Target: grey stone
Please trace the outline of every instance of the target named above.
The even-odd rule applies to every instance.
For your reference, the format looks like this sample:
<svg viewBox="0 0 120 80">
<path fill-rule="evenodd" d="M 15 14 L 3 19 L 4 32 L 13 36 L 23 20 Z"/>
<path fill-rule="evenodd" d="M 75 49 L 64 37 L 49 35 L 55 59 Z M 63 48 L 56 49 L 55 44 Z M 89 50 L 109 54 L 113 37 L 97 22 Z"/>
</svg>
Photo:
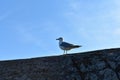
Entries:
<svg viewBox="0 0 120 80">
<path fill-rule="evenodd" d="M 120 50 L 119 48 L 117 49 L 112 49 L 100 50 L 88 52 L 72 54 L 63 55 L 57 56 L 45 57 L 26 59 L 16 60 L 0 61 L 0 80 L 120 80 Z"/>
</svg>

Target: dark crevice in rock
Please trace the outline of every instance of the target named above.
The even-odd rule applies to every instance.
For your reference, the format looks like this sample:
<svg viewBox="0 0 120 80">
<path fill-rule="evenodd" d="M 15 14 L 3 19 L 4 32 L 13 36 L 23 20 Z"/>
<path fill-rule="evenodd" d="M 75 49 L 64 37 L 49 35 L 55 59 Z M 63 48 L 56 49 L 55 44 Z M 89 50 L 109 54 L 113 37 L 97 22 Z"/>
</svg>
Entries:
<svg viewBox="0 0 120 80">
<path fill-rule="evenodd" d="M 118 71 L 117 71 L 113 68 L 111 66 L 108 62 L 108 58 L 106 57 L 101 59 L 106 63 L 106 67 L 112 69 L 110 70 L 114 71 L 118 79 L 120 80 L 120 75 L 119 77 Z"/>
<path fill-rule="evenodd" d="M 85 72 L 84 74 L 81 70 L 80 72 L 78 65 L 75 60 L 73 56 L 71 56 L 71 58 L 73 65 L 77 70 L 77 71 L 80 76 L 82 80 L 84 80 L 85 76 Z"/>
</svg>

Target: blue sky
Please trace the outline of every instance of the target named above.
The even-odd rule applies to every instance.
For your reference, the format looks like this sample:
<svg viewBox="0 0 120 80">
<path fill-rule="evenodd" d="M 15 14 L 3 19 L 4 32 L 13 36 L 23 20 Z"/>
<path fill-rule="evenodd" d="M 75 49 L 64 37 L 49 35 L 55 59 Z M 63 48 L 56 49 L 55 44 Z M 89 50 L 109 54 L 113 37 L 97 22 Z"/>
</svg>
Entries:
<svg viewBox="0 0 120 80">
<path fill-rule="evenodd" d="M 64 37 L 64 40 L 69 42 L 71 43 L 83 45 L 81 48 L 69 51 L 69 53 L 80 52 L 90 51 L 93 50 L 111 48 L 115 48 L 120 46 L 120 1 L 118 0 L 0 0 L 0 53 L 0 60 L 22 59 L 25 58 L 40 57 L 45 56 L 60 55 L 64 52 L 60 50 L 58 46 L 58 41 L 56 41 L 56 38 L 60 37 Z"/>
</svg>

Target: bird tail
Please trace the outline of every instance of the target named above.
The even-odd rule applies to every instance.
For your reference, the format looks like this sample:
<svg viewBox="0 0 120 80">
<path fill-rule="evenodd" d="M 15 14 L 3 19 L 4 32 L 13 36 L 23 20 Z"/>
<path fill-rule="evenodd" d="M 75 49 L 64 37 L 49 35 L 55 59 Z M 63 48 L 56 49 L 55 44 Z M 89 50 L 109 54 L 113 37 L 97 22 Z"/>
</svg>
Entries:
<svg viewBox="0 0 120 80">
<path fill-rule="evenodd" d="M 77 48 L 82 47 L 81 45 L 74 45 L 73 48 Z"/>
</svg>

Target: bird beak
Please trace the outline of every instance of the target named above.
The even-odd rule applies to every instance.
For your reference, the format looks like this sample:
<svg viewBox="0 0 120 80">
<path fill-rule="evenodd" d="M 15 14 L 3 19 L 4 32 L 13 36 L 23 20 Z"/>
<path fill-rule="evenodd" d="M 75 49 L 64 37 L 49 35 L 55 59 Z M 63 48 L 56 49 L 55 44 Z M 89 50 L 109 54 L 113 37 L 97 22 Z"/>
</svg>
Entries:
<svg viewBox="0 0 120 80">
<path fill-rule="evenodd" d="M 56 39 L 56 40 L 60 40 L 58 39 L 60 38 Z"/>
</svg>

